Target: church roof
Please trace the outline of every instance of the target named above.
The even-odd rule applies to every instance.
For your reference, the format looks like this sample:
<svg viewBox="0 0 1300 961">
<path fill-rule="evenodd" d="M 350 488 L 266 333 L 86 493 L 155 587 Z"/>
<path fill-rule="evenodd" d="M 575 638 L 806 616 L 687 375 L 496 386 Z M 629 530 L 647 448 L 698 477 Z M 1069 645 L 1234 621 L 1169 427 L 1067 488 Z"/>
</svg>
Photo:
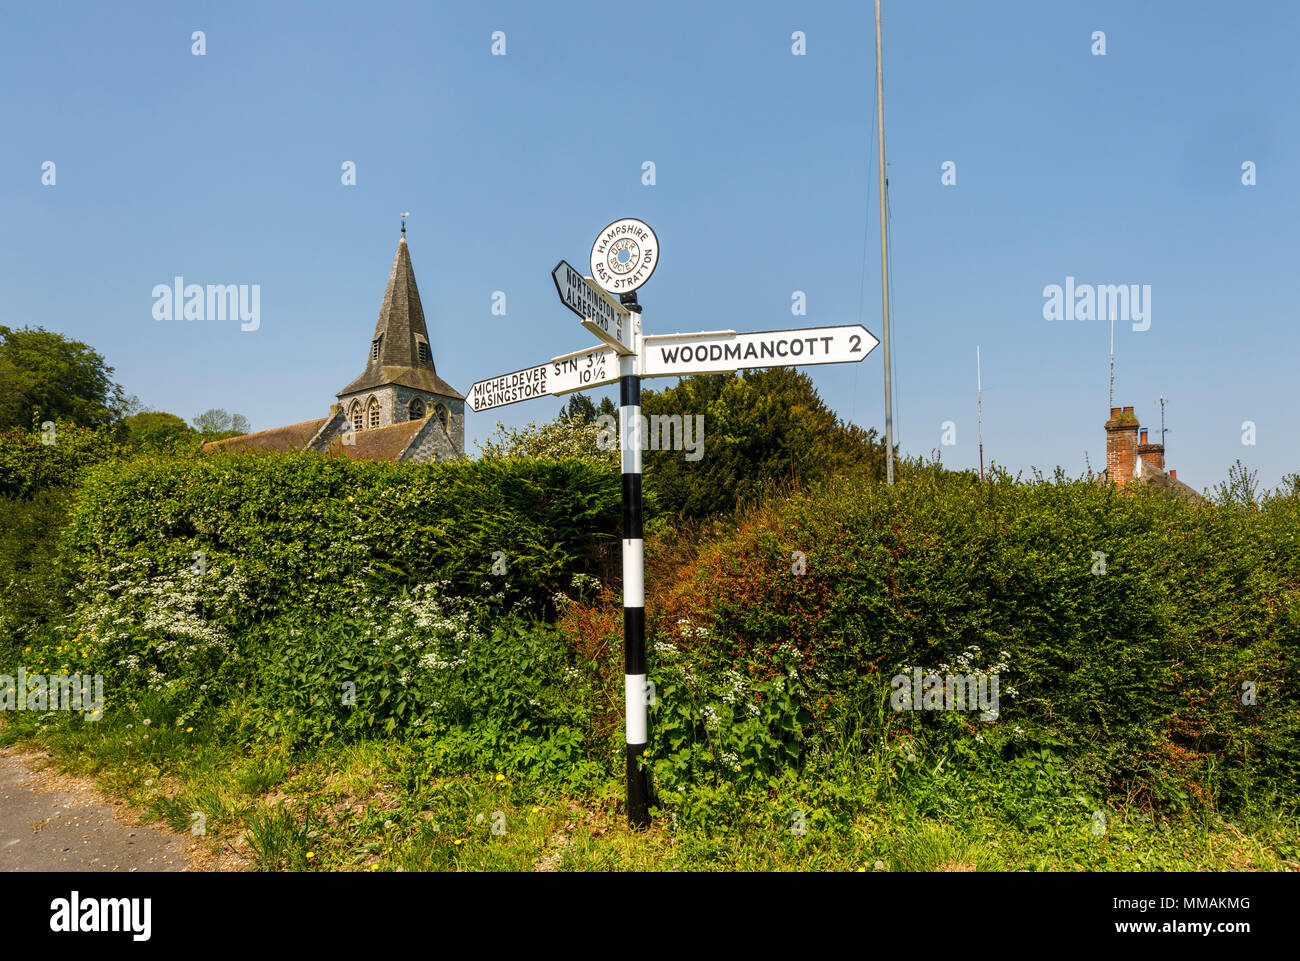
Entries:
<svg viewBox="0 0 1300 961">
<path fill-rule="evenodd" d="M 339 397 L 382 386 L 396 384 L 460 399 L 464 398 L 437 375 L 427 328 L 403 227 L 402 234 L 381 306 L 366 367 L 363 373 L 338 393 Z M 422 340 L 428 352 L 421 358 L 419 346 Z"/>
<path fill-rule="evenodd" d="M 398 385 L 425 391 L 435 394 L 463 400 L 462 396 L 430 369 L 394 366 L 382 366 L 368 365 L 365 372 L 337 394 L 341 397 L 387 385 Z"/>
<path fill-rule="evenodd" d="M 203 444 L 203 451 L 216 450 L 246 452 L 286 452 L 303 450 L 311 439 L 315 436 L 327 419 L 323 418 L 315 420 L 210 442 Z"/>
<path fill-rule="evenodd" d="M 354 460 L 370 460 L 397 461 L 412 443 L 426 422 L 426 418 L 354 432 L 352 444 L 344 444 L 337 438 L 331 445 L 327 453 L 334 455 L 342 455 Z"/>
</svg>

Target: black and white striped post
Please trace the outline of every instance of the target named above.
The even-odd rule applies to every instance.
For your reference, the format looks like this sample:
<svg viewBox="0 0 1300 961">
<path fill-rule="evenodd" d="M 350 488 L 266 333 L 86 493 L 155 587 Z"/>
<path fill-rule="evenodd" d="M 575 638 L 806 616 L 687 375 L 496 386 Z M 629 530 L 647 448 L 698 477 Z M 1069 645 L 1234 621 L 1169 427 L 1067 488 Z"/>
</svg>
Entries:
<svg viewBox="0 0 1300 961">
<path fill-rule="evenodd" d="M 620 356 L 620 437 L 622 484 L 622 557 L 624 612 L 626 764 L 628 819 L 631 826 L 640 828 L 649 827 L 648 774 L 640 768 L 648 737 L 647 708 L 642 490 L 642 426 L 640 373 L 638 366 L 641 344 L 641 309 L 634 291 L 620 296 L 620 301 L 632 314 L 634 353 Z"/>
</svg>

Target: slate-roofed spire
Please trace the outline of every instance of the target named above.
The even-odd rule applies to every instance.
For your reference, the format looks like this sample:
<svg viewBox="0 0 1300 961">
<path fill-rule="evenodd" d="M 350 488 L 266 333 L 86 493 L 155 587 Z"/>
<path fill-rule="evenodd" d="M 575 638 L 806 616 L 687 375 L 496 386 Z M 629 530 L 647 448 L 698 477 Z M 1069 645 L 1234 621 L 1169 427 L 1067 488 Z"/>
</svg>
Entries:
<svg viewBox="0 0 1300 961">
<path fill-rule="evenodd" d="M 378 358 L 372 348 L 368 363 L 372 365 L 389 366 L 423 367 L 436 372 L 429 343 L 428 333 L 405 235 L 405 225 L 403 221 L 402 233 L 380 310 L 372 341 L 379 340 Z M 422 340 L 425 346 L 423 356 L 419 345 Z"/>
<path fill-rule="evenodd" d="M 394 383 L 457 398 L 462 396 L 437 376 L 426 324 L 405 235 L 405 223 L 403 219 L 402 233 L 371 341 L 365 371 L 337 396 Z"/>
</svg>

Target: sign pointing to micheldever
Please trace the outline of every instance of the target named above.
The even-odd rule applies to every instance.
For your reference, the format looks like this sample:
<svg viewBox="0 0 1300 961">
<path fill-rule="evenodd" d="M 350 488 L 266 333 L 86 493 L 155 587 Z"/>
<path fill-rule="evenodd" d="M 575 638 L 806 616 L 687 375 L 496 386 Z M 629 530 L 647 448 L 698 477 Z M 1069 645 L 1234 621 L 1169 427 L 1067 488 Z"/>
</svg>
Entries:
<svg viewBox="0 0 1300 961">
<path fill-rule="evenodd" d="M 582 319 L 582 325 L 621 354 L 634 353 L 629 311 L 615 301 L 591 280 L 585 277 L 563 259 L 551 273 L 562 303 Z"/>
<path fill-rule="evenodd" d="M 617 358 L 613 349 L 606 347 L 593 347 L 557 357 L 546 363 L 475 383 L 471 386 L 467 399 L 470 408 L 477 412 L 548 395 L 560 395 L 612 383 L 619 378 Z"/>
</svg>

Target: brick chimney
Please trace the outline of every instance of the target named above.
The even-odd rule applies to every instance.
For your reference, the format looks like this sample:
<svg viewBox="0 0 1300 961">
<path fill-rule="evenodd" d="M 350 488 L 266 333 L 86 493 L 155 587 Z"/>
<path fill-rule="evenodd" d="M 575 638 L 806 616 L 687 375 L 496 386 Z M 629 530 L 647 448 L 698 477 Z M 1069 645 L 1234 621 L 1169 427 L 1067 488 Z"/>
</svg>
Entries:
<svg viewBox="0 0 1300 961">
<path fill-rule="evenodd" d="M 1107 435 L 1107 450 L 1106 454 L 1107 476 L 1110 482 L 1121 488 L 1132 479 L 1138 456 L 1138 437 L 1139 423 L 1132 406 L 1126 407 L 1112 407 L 1110 419 L 1104 424 Z"/>
<path fill-rule="evenodd" d="M 1164 470 L 1164 446 L 1160 444 L 1154 444 L 1148 443 L 1148 433 L 1147 429 L 1141 429 L 1137 451 L 1138 455 L 1145 464 Z"/>
</svg>

